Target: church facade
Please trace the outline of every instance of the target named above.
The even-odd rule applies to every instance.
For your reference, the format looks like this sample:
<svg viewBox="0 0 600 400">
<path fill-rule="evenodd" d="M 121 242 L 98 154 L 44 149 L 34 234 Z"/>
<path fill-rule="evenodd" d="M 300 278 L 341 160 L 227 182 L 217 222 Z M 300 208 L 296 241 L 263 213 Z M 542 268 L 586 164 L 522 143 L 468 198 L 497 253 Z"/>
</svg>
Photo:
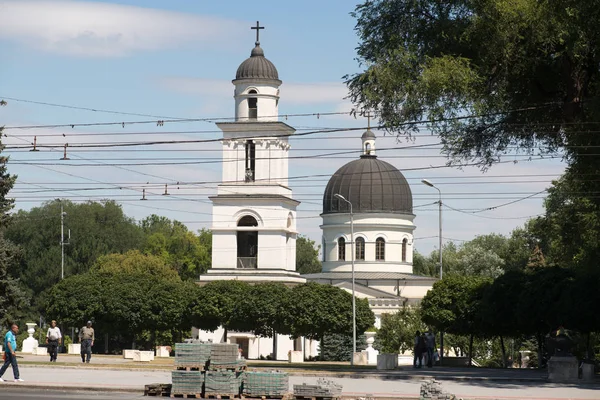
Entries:
<svg viewBox="0 0 600 400">
<path fill-rule="evenodd" d="M 352 278 L 354 274 L 354 292 L 358 298 L 367 298 L 376 318 L 375 326 L 379 328 L 382 314 L 396 312 L 401 306 L 417 304 L 431 288 L 436 279 L 413 274 L 414 216 L 412 206 L 412 194 L 409 184 L 401 172 L 390 164 L 376 157 L 376 135 L 369 128 L 361 137 L 361 154 L 359 159 L 350 162 L 338 169 L 328 182 L 323 196 L 322 229 L 323 268 L 321 273 L 303 275 L 307 280 L 334 285 L 352 293 Z"/>
<path fill-rule="evenodd" d="M 266 59 L 257 34 L 257 40 L 249 58 L 240 64 L 234 80 L 235 121 L 216 123 L 223 133 L 222 144 L 222 182 L 218 185 L 217 194 L 209 199 L 213 202 L 212 245 L 212 265 L 206 274 L 199 276 L 200 285 L 219 280 L 237 280 L 255 283 L 273 281 L 294 285 L 306 282 L 296 271 L 296 211 L 299 201 L 293 199 L 291 190 L 288 185 L 288 167 L 289 139 L 296 129 L 278 120 L 279 88 L 282 83 L 272 62 Z M 304 351 L 305 342 L 301 339 L 293 340 L 281 334 L 274 338 L 262 338 L 246 332 L 227 332 L 227 341 L 239 344 L 244 356 L 251 359 L 270 356 L 275 348 L 277 354 L 273 355 L 277 360 L 287 359 L 289 350 Z M 225 340 L 225 333 L 222 328 L 214 332 L 198 331 L 193 332 L 194 336 L 206 341 L 221 342 Z M 307 342 L 306 354 L 314 355 L 317 346 Z"/>
<path fill-rule="evenodd" d="M 321 273 L 300 276 L 296 271 L 296 208 L 301 203 L 293 198 L 288 182 L 289 139 L 295 132 L 294 128 L 278 120 L 281 81 L 274 64 L 266 58 L 260 45 L 257 25 L 257 40 L 249 58 L 241 63 L 232 82 L 234 87 L 235 121 L 216 123 L 222 133 L 222 179 L 215 196 L 209 197 L 213 204 L 212 233 L 212 264 L 210 269 L 198 278 L 200 285 L 219 280 L 237 280 L 253 283 L 273 281 L 291 285 L 301 284 L 308 280 L 333 285 L 352 292 L 352 278 L 354 274 L 354 290 L 358 298 L 367 298 L 379 325 L 382 314 L 396 312 L 402 305 L 417 303 L 431 287 L 435 278 L 412 275 L 413 233 L 415 229 L 411 190 L 402 173 L 392 165 L 376 157 L 376 137 L 369 128 L 361 137 L 361 157 L 343 166 L 331 177 L 323 196 L 322 231 L 323 268 Z M 289 351 L 301 351 L 305 357 L 316 356 L 318 343 L 301 338 L 293 340 L 283 334 L 273 338 L 259 337 L 249 332 L 226 332 L 220 328 L 213 332 L 193 330 L 193 336 L 204 341 L 238 343 L 245 358 L 254 359 L 270 356 L 278 360 L 287 360 Z"/>
</svg>

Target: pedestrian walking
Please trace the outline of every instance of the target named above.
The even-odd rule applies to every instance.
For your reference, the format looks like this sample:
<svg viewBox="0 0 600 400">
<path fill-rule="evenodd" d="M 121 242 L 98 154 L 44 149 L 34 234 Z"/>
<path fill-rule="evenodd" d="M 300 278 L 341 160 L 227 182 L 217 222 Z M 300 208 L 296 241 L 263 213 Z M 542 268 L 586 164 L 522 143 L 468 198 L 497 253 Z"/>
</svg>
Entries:
<svg viewBox="0 0 600 400">
<path fill-rule="evenodd" d="M 94 343 L 95 337 L 94 329 L 92 327 L 92 322 L 87 320 L 87 324 L 81 329 L 79 333 L 79 337 L 81 345 L 81 354 L 82 362 L 89 363 L 91 358 L 92 351 L 92 347 Z"/>
<path fill-rule="evenodd" d="M 425 343 L 426 341 L 427 363 L 427 367 L 432 368 L 434 362 L 435 362 L 434 358 L 435 342 L 435 336 L 431 331 L 430 329 L 426 334 L 426 338 Z"/>
<path fill-rule="evenodd" d="M 57 358 L 58 347 L 62 341 L 62 337 L 61 333 L 60 328 L 58 328 L 55 320 L 51 320 L 51 327 L 48 329 L 46 337 L 46 343 L 48 346 L 48 350 L 50 357 L 50 362 L 56 362 Z"/>
<path fill-rule="evenodd" d="M 11 326 L 11 330 L 7 332 L 4 338 L 4 341 L 6 348 L 4 355 L 4 363 L 0 370 L 0 382 L 4 382 L 4 378 L 3 380 L 2 377 L 10 364 L 13 370 L 14 382 L 23 382 L 24 380 L 20 378 L 18 365 L 16 355 L 17 344 L 16 343 L 16 336 L 18 333 L 18 325 L 13 323 Z"/>
</svg>

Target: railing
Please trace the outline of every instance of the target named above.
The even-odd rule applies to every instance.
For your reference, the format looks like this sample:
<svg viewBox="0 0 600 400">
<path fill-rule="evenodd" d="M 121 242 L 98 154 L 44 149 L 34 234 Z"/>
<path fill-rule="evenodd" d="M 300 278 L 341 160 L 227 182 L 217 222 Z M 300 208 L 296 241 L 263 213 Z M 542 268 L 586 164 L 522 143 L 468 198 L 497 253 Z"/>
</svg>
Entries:
<svg viewBox="0 0 600 400">
<path fill-rule="evenodd" d="M 237 260 L 237 268 L 250 269 L 256 269 L 257 267 L 257 257 L 238 257 Z"/>
</svg>

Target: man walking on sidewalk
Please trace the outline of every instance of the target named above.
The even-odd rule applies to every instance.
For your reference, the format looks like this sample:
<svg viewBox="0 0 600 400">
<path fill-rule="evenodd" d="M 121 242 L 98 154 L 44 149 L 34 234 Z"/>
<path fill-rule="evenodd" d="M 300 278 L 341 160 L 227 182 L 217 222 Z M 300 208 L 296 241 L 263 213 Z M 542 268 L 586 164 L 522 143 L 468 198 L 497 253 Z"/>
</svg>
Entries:
<svg viewBox="0 0 600 400">
<path fill-rule="evenodd" d="M 89 363 L 91 358 L 91 347 L 93 346 L 95 338 L 94 330 L 92 327 L 92 322 L 87 320 L 87 325 L 81 329 L 79 333 L 79 337 L 81 345 L 81 354 L 82 362 Z"/>
<path fill-rule="evenodd" d="M 6 349 L 4 356 L 4 363 L 0 370 L 0 383 L 5 381 L 1 378 L 7 369 L 9 365 L 12 365 L 13 373 L 15 382 L 23 382 L 23 379 L 20 379 L 19 370 L 17 361 L 16 356 L 16 350 L 17 346 L 16 341 L 16 336 L 18 333 L 18 327 L 14 322 L 11 326 L 11 330 L 7 332 L 4 338 Z"/>
<path fill-rule="evenodd" d="M 58 346 L 61 344 L 62 336 L 59 328 L 56 326 L 57 324 L 55 320 L 51 320 L 51 328 L 49 328 L 47 332 L 46 343 L 48 345 L 48 349 L 50 357 L 50 362 L 56 362 Z"/>
</svg>

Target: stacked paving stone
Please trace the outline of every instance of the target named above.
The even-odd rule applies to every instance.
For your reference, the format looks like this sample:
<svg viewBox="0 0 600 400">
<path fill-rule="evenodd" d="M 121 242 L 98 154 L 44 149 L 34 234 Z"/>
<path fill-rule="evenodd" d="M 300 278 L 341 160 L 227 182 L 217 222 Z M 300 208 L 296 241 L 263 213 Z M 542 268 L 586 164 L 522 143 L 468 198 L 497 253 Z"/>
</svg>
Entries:
<svg viewBox="0 0 600 400">
<path fill-rule="evenodd" d="M 247 396 L 256 397 L 266 396 L 273 397 L 283 397 L 288 393 L 289 385 L 289 378 L 288 374 L 283 372 L 274 371 L 272 372 L 245 372 L 243 380 L 243 394 Z"/>
<path fill-rule="evenodd" d="M 305 384 L 299 385 L 294 385 L 294 397 L 299 398 L 313 398 L 335 398 L 341 396 L 342 389 L 342 385 L 337 384 L 334 382 L 329 380 L 319 379 L 316 385 L 309 385 Z"/>
<path fill-rule="evenodd" d="M 421 386 L 420 393 L 420 400 L 455 400 L 457 399 L 455 395 L 444 392 L 442 389 L 441 383 L 434 379 L 425 381 Z"/>
<path fill-rule="evenodd" d="M 217 343 L 219 344 L 212 343 L 210 350 L 210 365 L 211 369 L 228 368 L 234 368 L 241 364 L 239 358 L 238 360 L 239 355 L 238 344 Z"/>
<path fill-rule="evenodd" d="M 204 381 L 203 371 L 200 371 L 173 370 L 172 373 L 172 382 L 171 393 L 182 394 L 201 394 Z"/>
<path fill-rule="evenodd" d="M 211 355 L 211 343 L 177 343 L 175 347 L 175 366 L 178 368 L 197 368 L 201 370 L 205 368 L 208 361 Z"/>
<path fill-rule="evenodd" d="M 237 371 L 227 370 L 220 370 L 216 371 L 210 370 L 205 373 L 205 382 L 204 391 L 205 395 L 220 395 L 239 396 L 242 384 L 242 373 Z"/>
</svg>

